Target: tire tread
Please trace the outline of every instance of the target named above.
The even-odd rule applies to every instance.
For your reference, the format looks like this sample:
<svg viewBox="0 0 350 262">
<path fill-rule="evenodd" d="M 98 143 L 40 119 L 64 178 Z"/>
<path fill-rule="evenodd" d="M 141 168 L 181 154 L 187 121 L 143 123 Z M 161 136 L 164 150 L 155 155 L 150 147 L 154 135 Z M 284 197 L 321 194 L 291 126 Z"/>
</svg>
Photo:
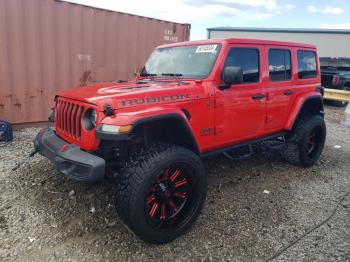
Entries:
<svg viewBox="0 0 350 262">
<path fill-rule="evenodd" d="M 148 172 L 165 161 L 169 161 L 175 154 L 182 154 L 196 162 L 195 164 L 201 168 L 200 172 L 205 174 L 201 159 L 191 151 L 173 144 L 157 143 L 144 148 L 143 148 L 131 155 L 129 159 L 121 170 L 115 189 L 116 201 L 115 205 L 118 214 L 125 224 L 129 228 L 141 238 L 147 242 L 158 243 L 163 243 L 168 242 L 174 238 L 167 237 L 170 239 L 153 239 L 149 236 L 142 235 L 142 232 L 135 232 L 135 218 L 133 214 L 132 204 L 138 197 L 136 188 L 143 183 L 144 179 L 145 173 Z M 205 175 L 202 179 L 206 179 Z M 204 197 L 205 199 L 205 192 Z"/>
</svg>

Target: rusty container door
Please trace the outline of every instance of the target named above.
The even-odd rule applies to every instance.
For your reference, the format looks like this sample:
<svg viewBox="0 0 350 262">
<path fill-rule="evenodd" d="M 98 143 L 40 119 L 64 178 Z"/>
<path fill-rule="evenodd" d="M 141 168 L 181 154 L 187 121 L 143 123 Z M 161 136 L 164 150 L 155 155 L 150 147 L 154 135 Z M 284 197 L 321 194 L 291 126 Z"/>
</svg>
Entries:
<svg viewBox="0 0 350 262">
<path fill-rule="evenodd" d="M 143 65 L 149 55 L 155 47 L 162 44 L 189 40 L 190 25 L 176 23 L 95 8 L 54 0 L 13 0 L 9 1 L 0 1 L 0 119 L 15 123 L 26 123 L 47 121 L 48 112 L 53 105 L 53 100 L 57 91 L 66 88 L 89 84 L 99 81 L 108 81 L 120 79 L 132 79 L 136 68 Z"/>
</svg>

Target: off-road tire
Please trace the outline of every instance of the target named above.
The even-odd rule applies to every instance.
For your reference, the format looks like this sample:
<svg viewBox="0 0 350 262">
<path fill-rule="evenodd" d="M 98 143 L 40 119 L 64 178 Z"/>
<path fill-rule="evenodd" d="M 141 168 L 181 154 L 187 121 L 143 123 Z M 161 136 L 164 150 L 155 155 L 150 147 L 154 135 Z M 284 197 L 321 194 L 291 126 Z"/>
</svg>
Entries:
<svg viewBox="0 0 350 262">
<path fill-rule="evenodd" d="M 325 122 L 322 116 L 318 115 L 309 115 L 305 116 L 302 116 L 297 119 L 292 131 L 286 138 L 286 149 L 282 152 L 282 156 L 289 162 L 294 165 L 304 167 L 311 167 L 319 158 L 322 152 L 325 143 L 326 135 L 326 127 Z M 313 152 L 308 155 L 306 148 L 306 144 L 308 141 L 308 137 L 315 127 L 317 131 L 316 144 Z"/>
<path fill-rule="evenodd" d="M 185 148 L 170 144 L 157 143 L 134 153 L 126 163 L 122 169 L 115 189 L 116 199 L 116 209 L 118 214 L 124 222 L 138 237 L 147 242 L 158 244 L 169 242 L 187 231 L 195 222 L 203 206 L 205 200 L 207 189 L 207 176 L 199 156 Z M 190 165 L 193 172 L 194 180 L 196 184 L 196 190 L 194 193 L 197 199 L 193 203 L 193 210 L 189 211 L 189 215 L 181 225 L 167 230 L 157 230 L 148 223 L 147 218 L 148 213 L 144 211 L 146 206 L 145 200 L 150 186 L 159 173 L 170 165 L 179 162 Z"/>
<path fill-rule="evenodd" d="M 348 104 L 348 102 L 342 101 L 337 101 L 333 100 L 332 103 L 333 106 L 342 108 L 347 106 Z"/>
</svg>

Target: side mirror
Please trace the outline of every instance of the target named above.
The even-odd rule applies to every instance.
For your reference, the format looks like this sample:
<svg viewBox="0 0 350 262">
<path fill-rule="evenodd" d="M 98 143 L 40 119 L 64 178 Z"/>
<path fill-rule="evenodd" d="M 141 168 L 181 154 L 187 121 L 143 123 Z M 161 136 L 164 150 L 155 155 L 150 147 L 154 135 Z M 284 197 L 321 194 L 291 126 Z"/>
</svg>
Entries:
<svg viewBox="0 0 350 262">
<path fill-rule="evenodd" d="M 223 77 L 224 85 L 221 85 L 220 87 L 221 89 L 225 89 L 229 88 L 232 84 L 239 84 L 243 83 L 243 72 L 241 67 L 235 66 L 228 66 L 224 68 L 223 73 Z"/>
</svg>

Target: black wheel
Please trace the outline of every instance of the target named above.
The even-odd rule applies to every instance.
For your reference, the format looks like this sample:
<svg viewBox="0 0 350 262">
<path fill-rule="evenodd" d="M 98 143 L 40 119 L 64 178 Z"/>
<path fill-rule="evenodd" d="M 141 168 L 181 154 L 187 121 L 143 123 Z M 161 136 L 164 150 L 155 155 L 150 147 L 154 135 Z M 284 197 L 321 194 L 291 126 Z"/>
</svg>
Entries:
<svg viewBox="0 0 350 262">
<path fill-rule="evenodd" d="M 326 133 L 326 128 L 324 120 L 321 116 L 317 115 L 302 117 L 298 119 L 291 133 L 287 137 L 287 146 L 286 150 L 282 153 L 285 158 L 290 162 L 295 165 L 305 167 L 309 167 L 313 165 L 319 158 L 322 152 L 325 143 Z"/>
<path fill-rule="evenodd" d="M 344 101 L 337 101 L 333 100 L 332 103 L 333 106 L 338 107 L 346 107 L 348 104 L 348 102 Z"/>
<path fill-rule="evenodd" d="M 159 244 L 169 242 L 185 232 L 194 224 L 202 208 L 206 196 L 207 186 L 207 177 L 200 159 L 198 156 L 189 150 L 175 145 L 165 144 L 155 144 L 150 147 L 139 152 L 133 155 L 122 170 L 120 178 L 116 188 L 116 206 L 118 214 L 132 231 L 143 240 L 147 242 Z"/>
</svg>

